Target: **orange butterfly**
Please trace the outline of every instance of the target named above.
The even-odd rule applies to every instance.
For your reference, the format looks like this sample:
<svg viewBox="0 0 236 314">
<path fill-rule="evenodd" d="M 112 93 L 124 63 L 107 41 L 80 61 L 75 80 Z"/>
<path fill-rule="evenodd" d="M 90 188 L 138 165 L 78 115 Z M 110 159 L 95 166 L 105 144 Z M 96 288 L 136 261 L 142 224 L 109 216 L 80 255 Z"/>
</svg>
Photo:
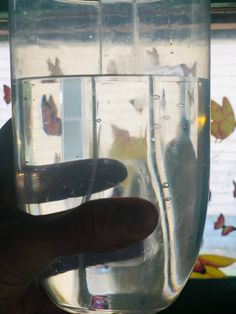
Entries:
<svg viewBox="0 0 236 314">
<path fill-rule="evenodd" d="M 222 229 L 222 233 L 221 231 L 222 236 L 225 236 L 232 232 L 236 230 L 236 227 L 227 225 L 225 225 L 225 218 L 223 214 L 220 214 L 218 218 L 217 217 L 217 221 L 214 224 L 214 229 Z"/>
<path fill-rule="evenodd" d="M 222 140 L 226 138 L 234 131 L 236 124 L 235 115 L 232 106 L 227 97 L 223 97 L 222 106 L 213 100 L 211 102 L 211 120 L 212 118 L 211 127 L 211 133 L 216 139 L 220 139 Z"/>
<path fill-rule="evenodd" d="M 11 88 L 9 86 L 5 85 L 3 85 L 4 95 L 4 102 L 5 100 L 6 104 L 10 104 L 11 102 Z"/>
<path fill-rule="evenodd" d="M 57 115 L 57 108 L 52 95 L 49 96 L 48 100 L 45 94 L 44 96 L 43 94 L 41 103 L 42 115 L 43 128 L 46 134 L 50 135 L 59 136 L 62 134 L 62 124 L 61 120 Z"/>
</svg>

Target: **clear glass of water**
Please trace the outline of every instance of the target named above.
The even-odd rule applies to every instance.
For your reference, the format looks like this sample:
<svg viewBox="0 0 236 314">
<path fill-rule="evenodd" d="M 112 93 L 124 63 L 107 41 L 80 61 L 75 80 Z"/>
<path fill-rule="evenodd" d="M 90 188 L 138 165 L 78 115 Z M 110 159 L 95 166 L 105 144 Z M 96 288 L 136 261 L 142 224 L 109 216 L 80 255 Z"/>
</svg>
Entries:
<svg viewBox="0 0 236 314">
<path fill-rule="evenodd" d="M 116 0 L 10 0 L 12 84 L 13 100 L 13 120 L 15 133 L 16 179 L 19 207 L 33 215 L 41 215 L 69 209 L 93 199 L 119 197 L 137 197 L 151 201 L 156 206 L 159 216 L 159 222 L 154 232 L 145 240 L 122 250 L 99 254 L 88 253 L 57 260 L 41 277 L 46 291 L 55 303 L 64 310 L 73 313 L 155 313 L 169 306 L 177 297 L 187 281 L 199 251 L 205 220 L 208 196 L 209 158 L 209 41 L 210 1 L 206 0 Z M 90 163 L 85 165 L 91 170 L 89 179 L 77 164 L 88 159 Z"/>
</svg>

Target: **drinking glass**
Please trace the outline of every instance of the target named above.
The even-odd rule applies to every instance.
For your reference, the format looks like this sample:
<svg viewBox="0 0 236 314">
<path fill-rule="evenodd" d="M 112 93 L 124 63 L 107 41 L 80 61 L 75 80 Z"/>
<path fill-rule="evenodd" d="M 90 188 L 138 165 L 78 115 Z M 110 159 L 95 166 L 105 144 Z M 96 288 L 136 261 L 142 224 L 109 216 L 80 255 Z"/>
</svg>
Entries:
<svg viewBox="0 0 236 314">
<path fill-rule="evenodd" d="M 209 48 L 210 0 L 10 0 L 11 60 L 12 70 L 13 117 L 15 146 L 16 182 L 19 208 L 33 215 L 42 215 L 70 209 L 90 200 L 119 197 L 137 197 L 152 202 L 158 212 L 159 222 L 153 233 L 144 240 L 121 250 L 102 253 L 86 253 L 59 259 L 46 270 L 41 279 L 46 291 L 54 302 L 65 311 L 76 313 L 155 313 L 169 306 L 178 296 L 189 277 L 200 248 L 206 213 L 208 196 L 209 165 Z"/>
</svg>

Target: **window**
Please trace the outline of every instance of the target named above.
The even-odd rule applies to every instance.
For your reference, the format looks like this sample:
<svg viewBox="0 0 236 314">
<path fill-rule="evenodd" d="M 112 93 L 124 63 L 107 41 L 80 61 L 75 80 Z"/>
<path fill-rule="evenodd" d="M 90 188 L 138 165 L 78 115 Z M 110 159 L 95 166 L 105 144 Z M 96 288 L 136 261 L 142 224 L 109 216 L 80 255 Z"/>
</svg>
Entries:
<svg viewBox="0 0 236 314">
<path fill-rule="evenodd" d="M 236 132 L 235 128 L 236 122 L 236 57 L 236 8 L 214 8 L 212 14 L 211 64 L 211 116 L 212 120 L 211 131 L 211 161 L 210 184 L 210 198 L 202 247 L 198 261 L 195 267 L 196 272 L 193 273 L 193 277 L 202 278 L 224 278 L 226 275 L 231 276 L 236 276 L 236 176 Z"/>
</svg>

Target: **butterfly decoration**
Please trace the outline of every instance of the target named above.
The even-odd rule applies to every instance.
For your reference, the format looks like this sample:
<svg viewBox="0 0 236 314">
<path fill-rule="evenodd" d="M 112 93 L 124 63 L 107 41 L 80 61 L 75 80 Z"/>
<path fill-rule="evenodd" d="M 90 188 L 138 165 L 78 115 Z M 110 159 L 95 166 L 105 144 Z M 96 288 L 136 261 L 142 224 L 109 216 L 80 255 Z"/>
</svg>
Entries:
<svg viewBox="0 0 236 314">
<path fill-rule="evenodd" d="M 146 146 L 146 142 L 144 137 L 140 137 L 131 136 L 128 130 L 119 128 L 115 125 L 111 125 L 114 139 L 112 147 L 110 151 L 111 156 L 115 158 L 120 158 L 121 160 L 134 159 L 139 160 L 143 160 L 146 152 L 145 148 Z"/>
<path fill-rule="evenodd" d="M 146 51 L 147 53 L 153 60 L 154 65 L 159 65 L 159 54 L 156 48 L 154 46 L 153 49 L 151 51 L 149 50 Z"/>
<path fill-rule="evenodd" d="M 209 254 L 204 254 L 202 255 L 200 254 L 197 259 L 194 266 L 193 271 L 191 275 L 191 278 L 225 278 L 226 276 L 222 269 L 222 268 L 230 266 L 236 262 L 235 258 L 225 256 Z"/>
<path fill-rule="evenodd" d="M 54 100 L 52 95 L 50 95 L 48 100 L 46 95 L 42 95 L 41 105 L 42 115 L 43 129 L 47 135 L 56 136 L 60 136 L 62 133 L 62 124 L 61 119 L 57 116 L 58 112 L 57 107 Z"/>
<path fill-rule="evenodd" d="M 217 217 L 217 221 L 214 224 L 214 229 L 222 229 L 221 233 L 223 237 L 224 236 L 225 236 L 236 230 L 236 227 L 229 225 L 225 225 L 225 218 L 223 214 L 220 214 L 218 218 Z"/>
<path fill-rule="evenodd" d="M 236 198 L 236 183 L 233 179 L 233 184 L 234 188 L 233 193 L 233 197 Z"/>
<path fill-rule="evenodd" d="M 234 131 L 236 125 L 236 121 L 234 112 L 231 104 L 227 97 L 223 97 L 222 103 L 222 107 L 220 104 L 213 100 L 211 100 L 211 120 L 212 118 L 211 127 L 211 135 L 218 139 L 224 140 L 226 138 Z"/>
<path fill-rule="evenodd" d="M 4 97 L 4 101 L 7 103 L 5 104 L 10 104 L 11 102 L 11 88 L 8 86 L 4 84 L 3 87 Z"/>
<path fill-rule="evenodd" d="M 145 102 L 143 98 L 138 98 L 136 99 L 130 99 L 130 101 L 129 102 L 138 113 L 142 114 L 144 108 Z"/>
<path fill-rule="evenodd" d="M 107 299 L 106 296 L 103 296 L 96 295 L 92 296 L 92 297 L 90 309 L 94 310 L 101 309 L 109 309 L 109 304 Z"/>
<path fill-rule="evenodd" d="M 59 76 L 63 74 L 60 66 L 60 62 L 59 58 L 56 57 L 55 60 L 54 64 L 49 57 L 47 61 L 48 69 L 49 71 L 51 76 Z"/>
</svg>

